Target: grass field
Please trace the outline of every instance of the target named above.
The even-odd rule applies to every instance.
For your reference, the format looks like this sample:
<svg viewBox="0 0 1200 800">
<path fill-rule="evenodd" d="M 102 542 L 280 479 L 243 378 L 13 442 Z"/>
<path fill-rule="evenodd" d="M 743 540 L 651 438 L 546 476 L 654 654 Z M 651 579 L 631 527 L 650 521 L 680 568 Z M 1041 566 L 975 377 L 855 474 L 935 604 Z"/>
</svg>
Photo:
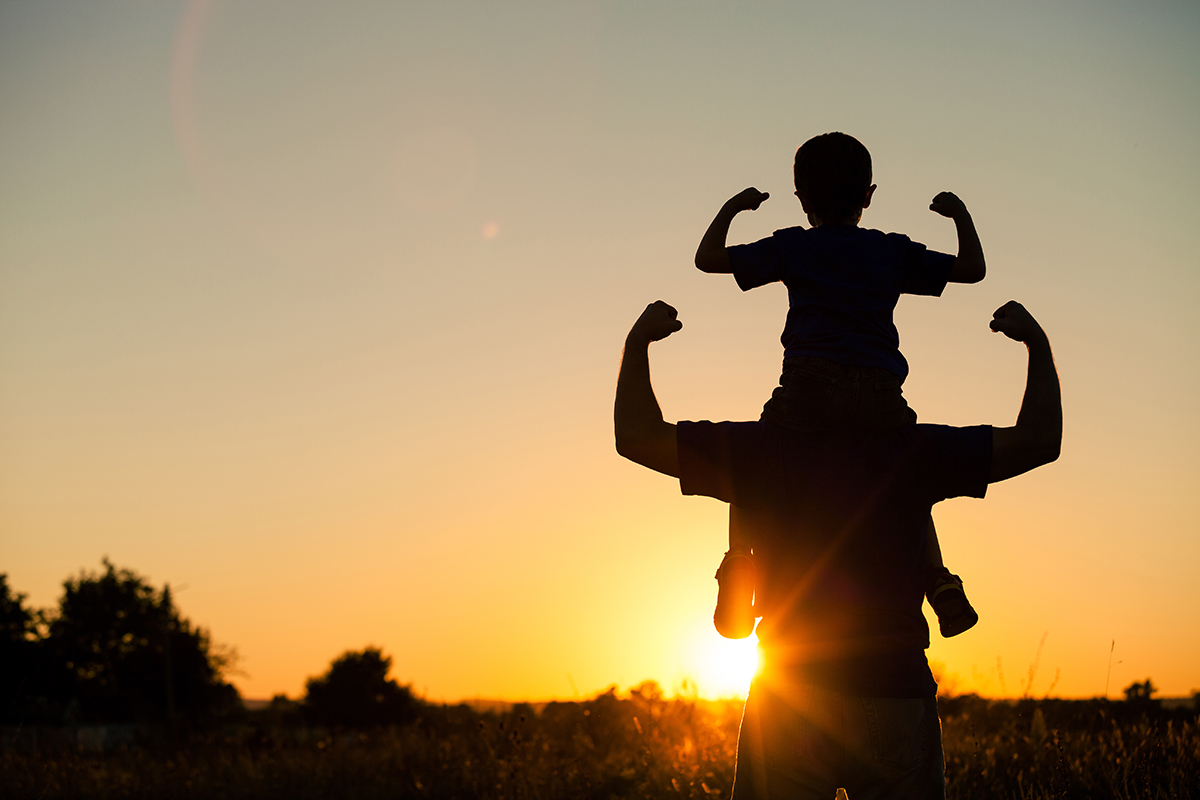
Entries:
<svg viewBox="0 0 1200 800">
<path fill-rule="evenodd" d="M 728 798 L 732 784 L 740 704 L 665 698 L 650 684 L 623 696 L 611 691 L 584 702 L 517 705 L 501 712 L 478 712 L 466 706 L 425 706 L 419 722 L 406 727 L 364 732 L 337 732 L 287 725 L 262 714 L 178 746 L 150 745 L 101 754 L 7 752 L 0 756 L 0 798 L 510 798 L 518 800 L 561 798 Z M 950 798 L 1200 798 L 1200 737 L 1195 712 L 1120 702 L 1033 700 L 1010 703 L 965 696 L 940 700 Z"/>
</svg>

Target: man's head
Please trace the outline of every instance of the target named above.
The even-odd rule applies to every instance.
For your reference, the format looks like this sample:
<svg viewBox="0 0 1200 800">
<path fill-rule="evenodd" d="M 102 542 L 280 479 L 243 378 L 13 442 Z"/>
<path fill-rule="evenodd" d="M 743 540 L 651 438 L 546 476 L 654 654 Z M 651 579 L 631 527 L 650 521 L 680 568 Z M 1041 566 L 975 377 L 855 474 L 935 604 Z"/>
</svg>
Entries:
<svg viewBox="0 0 1200 800">
<path fill-rule="evenodd" d="M 857 222 L 863 209 L 869 206 L 873 190 L 870 152 L 856 139 L 841 132 L 831 132 L 810 139 L 797 150 L 794 167 L 796 194 L 813 224 Z"/>
</svg>

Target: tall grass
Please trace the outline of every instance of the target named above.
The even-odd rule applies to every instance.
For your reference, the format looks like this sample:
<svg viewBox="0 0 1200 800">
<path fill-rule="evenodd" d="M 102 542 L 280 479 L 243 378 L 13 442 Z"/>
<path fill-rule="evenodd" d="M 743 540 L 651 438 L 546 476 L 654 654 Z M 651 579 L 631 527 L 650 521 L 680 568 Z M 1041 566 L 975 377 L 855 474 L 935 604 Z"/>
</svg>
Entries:
<svg viewBox="0 0 1200 800">
<path fill-rule="evenodd" d="M 1194 712 L 1165 712 L 1153 704 L 1108 703 L 1104 701 L 1022 700 L 1014 705 L 968 696 L 941 701 L 948 793 L 949 797 L 1026 798 L 1200 798 L 1200 729 Z"/>
<path fill-rule="evenodd" d="M 651 685 L 623 695 L 610 691 L 582 703 L 550 703 L 539 709 L 520 704 L 502 713 L 480 713 L 465 707 L 426 706 L 418 723 L 401 728 L 355 733 L 283 727 L 254 719 L 179 747 L 152 746 L 99 755 L 72 753 L 0 754 L 0 798 L 464 798 L 539 800 L 555 798 L 717 798 L 731 794 L 740 704 L 665 698 Z M 950 798 L 1200 798 L 1200 735 L 1194 715 L 1120 703 L 1049 701 L 996 702 L 968 696 L 941 701 Z"/>
</svg>

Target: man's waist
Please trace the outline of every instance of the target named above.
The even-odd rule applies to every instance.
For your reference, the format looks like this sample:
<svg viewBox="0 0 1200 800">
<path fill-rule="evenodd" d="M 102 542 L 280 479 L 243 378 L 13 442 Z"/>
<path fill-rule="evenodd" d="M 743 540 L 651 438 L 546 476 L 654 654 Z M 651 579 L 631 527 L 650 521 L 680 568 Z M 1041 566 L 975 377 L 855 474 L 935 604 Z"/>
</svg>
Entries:
<svg viewBox="0 0 1200 800">
<path fill-rule="evenodd" d="M 798 640 L 790 637 L 784 642 L 767 631 L 763 631 L 760 624 L 759 637 L 761 654 L 764 661 L 783 667 L 798 666 L 815 663 L 827 663 L 876 659 L 889 660 L 910 658 L 916 655 L 923 657 L 924 651 L 928 646 L 928 636 L 916 631 L 892 634 L 821 640 L 817 639 Z"/>
<path fill-rule="evenodd" d="M 763 679 L 807 683 L 854 695 L 880 697 L 927 697 L 935 695 L 937 687 L 928 666 L 923 647 L 915 646 L 900 647 L 884 646 L 867 647 L 862 641 L 849 648 L 845 642 L 824 642 L 792 646 L 760 644 L 761 674 Z"/>
</svg>

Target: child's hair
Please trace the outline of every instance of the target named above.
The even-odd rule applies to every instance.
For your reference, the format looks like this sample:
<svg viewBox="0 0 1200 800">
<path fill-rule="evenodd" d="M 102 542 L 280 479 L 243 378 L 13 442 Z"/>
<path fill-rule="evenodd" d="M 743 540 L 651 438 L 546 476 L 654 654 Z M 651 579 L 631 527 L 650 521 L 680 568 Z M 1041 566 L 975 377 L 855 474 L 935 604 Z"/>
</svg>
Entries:
<svg viewBox="0 0 1200 800">
<path fill-rule="evenodd" d="M 872 179 L 871 157 L 866 148 L 854 137 L 838 132 L 831 132 L 811 138 L 796 151 L 794 174 L 796 190 L 806 198 L 810 212 L 827 219 L 856 217 L 861 210 Z"/>
</svg>

